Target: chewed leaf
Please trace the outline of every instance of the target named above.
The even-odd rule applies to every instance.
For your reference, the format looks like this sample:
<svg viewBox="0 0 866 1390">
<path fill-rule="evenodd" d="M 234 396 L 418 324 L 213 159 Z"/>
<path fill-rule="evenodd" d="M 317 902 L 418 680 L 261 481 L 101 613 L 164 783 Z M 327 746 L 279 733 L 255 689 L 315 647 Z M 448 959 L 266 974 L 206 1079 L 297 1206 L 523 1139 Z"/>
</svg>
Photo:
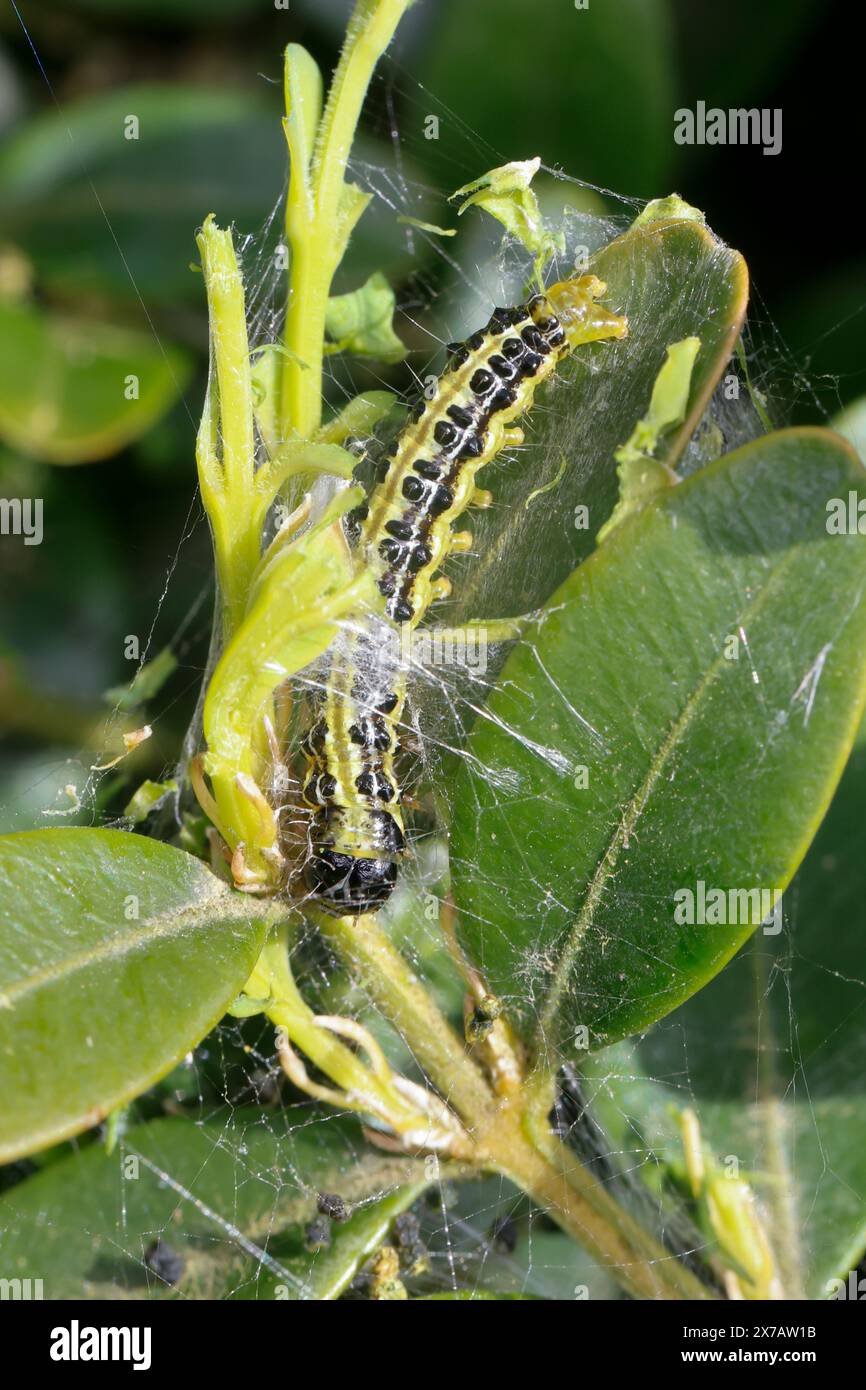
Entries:
<svg viewBox="0 0 866 1390">
<path fill-rule="evenodd" d="M 190 1050 L 218 1020 L 247 978 L 264 939 L 263 910 L 231 893 L 199 860 L 151 839 L 115 831 L 72 828 L 25 832 L 0 838 L 0 1087 L 0 1162 L 34 1152 L 97 1124 L 111 1110 L 143 1092 Z"/>
<path fill-rule="evenodd" d="M 688 405 L 693 367 L 701 346 L 700 338 L 693 336 L 668 346 L 665 360 L 655 380 L 647 414 L 639 421 L 627 442 L 615 454 L 619 462 L 631 461 L 655 453 L 661 435 L 684 420 Z"/>
<path fill-rule="evenodd" d="M 652 458 L 662 435 L 683 422 L 688 408 L 693 367 L 701 346 L 700 338 L 693 336 L 668 346 L 665 361 L 655 381 L 647 414 L 639 420 L 627 442 L 615 452 L 620 489 L 619 499 L 611 516 L 598 533 L 599 543 L 617 526 L 646 503 L 655 493 L 677 482 L 676 474 L 665 464 Z"/>
<path fill-rule="evenodd" d="M 708 229 L 693 220 L 665 221 L 630 230 L 602 249 L 590 267 L 607 285 L 604 303 L 628 317 L 629 335 L 623 341 L 580 348 L 560 369 L 555 390 L 542 397 L 543 410 L 534 412 L 527 434 L 526 466 L 503 471 L 495 480 L 495 506 L 473 519 L 476 558 L 466 569 L 455 592 L 451 620 L 510 615 L 541 606 L 595 545 L 597 534 L 617 503 L 618 486 L 611 460 L 646 410 L 668 344 L 696 335 L 703 345 L 693 368 L 686 419 L 662 438 L 655 457 L 672 468 L 692 436 L 724 369 L 740 330 L 747 297 L 747 273 L 741 256 L 715 239 Z M 567 471 L 557 486 L 555 506 L 523 506 L 527 495 L 556 476 L 565 456 Z"/>
<path fill-rule="evenodd" d="M 478 206 L 499 221 L 511 235 L 515 236 L 533 256 L 538 268 L 555 251 L 564 245 L 562 237 L 551 235 L 546 228 L 531 183 L 540 166 L 540 156 L 530 160 L 512 162 L 489 171 L 478 179 L 458 189 L 451 197 L 452 201 L 461 200 L 457 215 L 461 215 L 471 207 Z"/>
<path fill-rule="evenodd" d="M 432 223 L 407 215 L 398 215 L 396 219 L 398 224 L 410 226 L 433 235 L 450 238 L 457 235 L 457 228 L 444 228 Z"/>
<path fill-rule="evenodd" d="M 325 320 L 331 351 L 345 351 L 391 363 L 402 360 L 407 350 L 393 329 L 393 317 L 395 306 L 395 294 L 382 273 L 376 271 L 360 289 L 343 295 L 330 297 Z"/>
<path fill-rule="evenodd" d="M 636 228 L 655 222 L 671 220 L 687 220 L 705 224 L 705 213 L 689 204 L 676 193 L 667 197 L 651 200 L 631 225 Z"/>
<path fill-rule="evenodd" d="M 507 999 L 515 1019 L 543 1062 L 552 1066 L 581 1048 L 621 1039 L 664 1015 L 713 977 L 779 901 L 828 804 L 851 743 L 866 689 L 866 609 L 862 602 L 866 536 L 828 534 L 827 505 L 835 498 L 866 493 L 863 469 L 845 444 L 830 433 L 803 430 L 769 436 L 711 464 L 650 504 L 593 554 L 557 592 L 534 640 L 513 650 L 485 714 L 475 727 L 453 797 L 453 884 L 465 946 L 493 994 Z"/>
</svg>

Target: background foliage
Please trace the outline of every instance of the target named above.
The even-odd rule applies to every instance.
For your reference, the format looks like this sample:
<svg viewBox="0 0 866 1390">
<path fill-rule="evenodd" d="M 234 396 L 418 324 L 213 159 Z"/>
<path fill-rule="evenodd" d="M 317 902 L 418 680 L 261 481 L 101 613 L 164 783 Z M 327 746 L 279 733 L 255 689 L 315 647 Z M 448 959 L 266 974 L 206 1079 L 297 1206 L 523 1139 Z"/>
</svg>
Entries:
<svg viewBox="0 0 866 1390">
<path fill-rule="evenodd" d="M 156 737 L 100 787 L 99 816 L 120 814 L 142 775 L 160 776 L 174 765 L 198 690 L 209 638 L 211 550 L 194 492 L 193 437 L 204 388 L 207 337 L 201 277 L 193 273 L 194 231 L 208 211 L 256 236 L 266 227 L 285 175 L 285 148 L 280 129 L 280 54 L 287 41 L 303 42 L 330 71 L 349 8 L 347 0 L 294 0 L 287 11 L 266 0 L 26 0 L 3 13 L 0 44 L 0 495 L 43 497 L 47 532 L 42 546 L 0 545 L 0 831 L 46 826 L 44 810 L 71 810 L 66 784 L 80 784 L 109 737 L 114 695 L 135 670 L 123 653 L 129 633 L 153 656 L 170 644 L 177 660 L 147 711 Z M 759 25 L 745 0 L 719 8 L 709 0 L 596 0 L 578 16 L 567 0 L 425 0 L 411 11 L 370 98 L 360 159 L 371 168 L 388 169 L 398 157 L 434 222 L 443 217 L 439 197 L 499 161 L 541 154 L 546 164 L 636 199 L 677 191 L 708 213 L 716 232 L 748 254 L 753 286 L 751 326 L 779 422 L 826 422 L 866 392 L 866 276 L 844 133 L 857 86 L 855 47 L 838 44 L 843 9 L 817 0 L 764 0 Z M 722 1078 L 700 1054 L 701 1026 L 688 1007 L 603 1083 L 617 1110 L 642 1116 L 641 1137 L 669 1143 L 665 1106 L 677 1092 L 677 1050 L 688 1039 L 689 1084 L 708 1095 L 722 1140 L 743 1085 L 733 1062 Z M 409 234 L 372 218 L 353 242 L 351 268 L 356 281 L 379 268 L 398 289 L 398 330 L 421 363 L 428 348 L 416 311 L 442 275 L 433 262 L 414 269 Z M 784 149 L 773 159 L 752 148 L 680 148 L 673 141 L 673 110 L 697 102 L 782 108 Z M 849 1184 L 859 1181 L 858 1161 L 839 1138 L 840 1107 L 862 1104 L 844 1076 L 830 1084 L 826 1062 L 814 1079 L 826 1141 Z M 834 806 L 834 831 L 854 870 L 861 770 L 856 766 Z M 152 1127 L 141 1148 L 158 1156 L 178 1142 L 158 1095 L 140 1109 Z M 798 910 L 811 932 L 823 893 L 817 849 L 800 879 Z M 85 1144 L 83 1154 L 59 1150 L 45 1159 L 44 1190 L 63 1180 L 60 1163 L 105 1165 Z M 818 1239 L 810 1288 L 858 1248 L 830 1250 Z M 670 1093 L 621 1094 L 641 1069 L 672 1078 Z M 140 399 L 130 403 L 118 388 L 119 363 L 141 377 Z M 417 1195 L 418 1172 L 398 1175 L 394 1211 Z M 858 906 L 838 883 L 839 911 L 851 928 Z M 204 1264 L 195 1271 L 204 1292 L 225 1276 Z M 800 1109 L 807 1180 L 812 1119 Z M 25 1233 L 28 1204 L 49 1200 L 32 1187 L 20 1199 Z M 440 116 L 440 140 L 424 139 L 425 116 Z M 217 1172 L 212 1180 L 230 1202 L 235 1178 Z M 399 390 L 410 378 L 398 364 L 383 374 Z M 788 997 L 778 985 L 772 1008 L 787 1020 Z M 160 1225 L 148 1207 L 134 1218 L 143 1231 Z M 243 978 L 245 959 L 225 959 L 220 968 Z M 122 136 L 130 115 L 140 122 L 139 140 Z M 64 1278 L 77 1290 L 78 1266 L 66 1259 Z M 370 1236 L 362 1232 L 334 1287 Z M 852 978 L 863 968 L 846 935 Z M 395 1180 L 375 1171 L 369 1192 Z M 86 808 L 62 823 L 91 822 Z M 727 1009 L 720 980 L 713 1008 Z"/>
<path fill-rule="evenodd" d="M 266 0 L 122 0 L 25 1 L 18 7 L 44 70 L 11 6 L 0 24 L 0 492 L 44 498 L 48 531 L 42 547 L 0 547 L 3 608 L 0 666 L 0 826 L 21 829 L 71 776 L 58 764 L 99 717 L 101 692 L 130 678 L 122 638 L 149 634 L 170 566 L 178 565 L 159 612 L 152 650 L 176 640 L 179 668 L 162 694 L 159 738 L 143 759 L 158 772 L 187 722 L 207 639 L 207 605 L 190 621 L 190 608 L 209 576 L 208 539 L 193 502 L 192 444 L 202 391 L 206 332 L 201 278 L 191 272 L 194 230 L 207 211 L 257 234 L 272 211 L 285 171 L 285 146 L 279 129 L 281 52 L 286 41 L 303 41 L 326 70 L 333 66 L 348 0 L 295 0 L 287 11 Z M 603 0 L 578 15 L 564 0 L 529 7 L 516 0 L 427 0 L 411 9 L 369 101 L 364 162 L 390 164 L 392 123 L 405 161 L 421 184 L 450 191 L 497 160 L 539 154 L 568 173 L 641 198 L 673 188 L 710 213 L 715 231 L 748 253 L 753 282 L 752 323 L 770 342 L 776 392 L 795 420 L 819 421 L 864 391 L 866 268 L 854 213 L 847 214 L 846 104 L 856 93 L 855 57 L 838 44 L 840 5 L 771 0 L 756 27 L 746 0 L 727 6 L 722 20 L 709 0 Z M 672 110 L 698 100 L 783 108 L 784 144 L 777 158 L 751 148 L 682 148 L 672 141 Z M 379 267 L 399 286 L 410 314 L 416 305 L 405 232 L 384 246 L 374 218 L 352 248 L 353 275 Z M 102 376 L 98 342 L 111 352 L 116 334 L 142 374 L 142 399 L 133 409 Z M 10 694 L 22 682 L 53 699 L 28 706 Z M 440 140 L 422 138 L 427 111 L 441 116 Z M 121 139 L 128 114 L 137 115 L 144 139 Z M 96 466 L 59 471 L 47 462 L 96 462 Z M 397 326 L 416 349 L 424 344 L 405 321 Z M 41 417 L 32 400 L 34 374 L 42 393 Z M 406 383 L 406 369 L 387 373 L 397 387 Z M 81 358 L 82 333 L 97 353 Z"/>
</svg>

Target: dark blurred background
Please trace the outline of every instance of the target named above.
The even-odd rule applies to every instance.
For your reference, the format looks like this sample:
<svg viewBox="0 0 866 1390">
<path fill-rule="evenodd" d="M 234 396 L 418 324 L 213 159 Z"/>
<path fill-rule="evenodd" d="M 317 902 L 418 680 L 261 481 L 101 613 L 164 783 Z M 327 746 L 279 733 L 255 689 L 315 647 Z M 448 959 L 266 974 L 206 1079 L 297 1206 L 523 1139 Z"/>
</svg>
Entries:
<svg viewBox="0 0 866 1390">
<path fill-rule="evenodd" d="M 44 538 L 39 546 L 0 536 L 0 830 L 39 824 L 45 808 L 69 812 L 106 737 L 102 722 L 135 668 L 127 638 L 152 657 L 170 645 L 178 665 L 139 720 L 155 715 L 156 736 L 134 769 L 121 768 L 101 791 L 101 811 L 121 808 L 138 778 L 170 767 L 194 703 L 209 633 L 210 545 L 195 497 L 194 434 L 203 394 L 207 338 L 201 277 L 194 272 L 194 231 L 209 211 L 257 239 L 247 249 L 248 266 L 280 237 L 275 210 L 287 168 L 281 129 L 281 52 L 287 41 L 302 42 L 330 72 L 351 4 L 344 0 L 132 0 L 3 0 L 0 9 L 0 497 L 43 498 Z M 857 190 L 862 180 L 860 56 L 850 5 L 812 0 L 590 0 L 586 10 L 561 0 L 417 0 L 371 92 L 355 175 L 380 193 L 378 212 L 356 237 L 344 287 L 379 267 L 390 277 L 408 314 L 400 329 L 421 354 L 430 350 L 411 325 L 448 268 L 393 217 L 401 211 L 453 226 L 443 195 L 499 162 L 536 155 L 568 174 L 636 200 L 676 191 L 705 211 L 715 231 L 746 254 L 752 273 L 755 341 L 795 420 L 826 421 L 866 392 L 866 267 Z M 752 146 L 683 147 L 674 142 L 674 112 L 702 100 L 708 106 L 782 109 L 782 150 L 773 157 Z M 599 196 L 589 205 L 631 215 L 632 209 Z M 409 380 L 404 366 L 387 377 L 398 390 Z M 424 138 L 430 115 L 439 119 L 438 140 Z"/>
</svg>

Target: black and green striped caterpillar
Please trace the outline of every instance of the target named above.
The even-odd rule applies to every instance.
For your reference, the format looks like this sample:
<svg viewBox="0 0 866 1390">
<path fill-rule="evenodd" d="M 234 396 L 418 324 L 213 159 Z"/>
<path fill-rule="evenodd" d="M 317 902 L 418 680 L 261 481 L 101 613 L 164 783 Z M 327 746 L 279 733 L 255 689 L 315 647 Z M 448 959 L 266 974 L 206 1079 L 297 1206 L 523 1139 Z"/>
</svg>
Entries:
<svg viewBox="0 0 866 1390">
<path fill-rule="evenodd" d="M 504 448 L 522 442 L 523 435 L 512 424 L 531 407 L 537 387 L 552 375 L 560 360 L 580 344 L 626 335 L 628 321 L 597 303 L 607 287 L 594 276 L 562 281 L 517 307 L 496 309 L 486 327 L 450 349 L 448 363 L 430 399 L 422 401 L 393 445 L 386 475 L 354 515 L 356 559 L 369 568 L 385 601 L 382 619 L 363 615 L 347 625 L 330 652 L 328 671 L 303 748 L 307 761 L 303 798 L 314 811 L 305 879 L 310 894 L 327 910 L 343 915 L 376 911 L 392 893 L 406 841 L 400 790 L 394 771 L 406 685 L 393 635 L 402 627 L 415 628 L 432 602 L 450 593 L 449 580 L 435 576 L 449 554 L 471 548 L 471 533 L 453 531 L 454 524 L 470 505 L 487 505 L 490 496 L 476 487 L 476 474 Z"/>
</svg>

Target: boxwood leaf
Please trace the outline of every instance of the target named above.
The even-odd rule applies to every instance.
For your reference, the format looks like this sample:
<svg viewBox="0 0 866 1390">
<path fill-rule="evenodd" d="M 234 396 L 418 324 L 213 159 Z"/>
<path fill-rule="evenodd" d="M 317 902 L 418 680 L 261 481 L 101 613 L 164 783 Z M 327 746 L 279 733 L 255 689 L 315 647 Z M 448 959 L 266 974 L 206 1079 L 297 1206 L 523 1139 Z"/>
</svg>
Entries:
<svg viewBox="0 0 866 1390">
<path fill-rule="evenodd" d="M 150 334 L 103 323 L 50 314 L 24 303 L 0 302 L 0 436 L 6 443 L 44 461 L 60 464 L 80 463 L 109 456 L 144 434 L 176 402 L 191 371 L 191 358 L 178 348 L 161 344 Z"/>
<path fill-rule="evenodd" d="M 678 1009 L 622 1058 L 603 1051 L 593 1063 L 604 1076 L 604 1090 L 631 1129 L 631 1139 L 621 1136 L 623 1147 L 633 1151 L 635 1137 L 665 1162 L 677 1159 L 671 1107 L 691 1104 L 698 1112 L 704 1137 L 720 1160 L 733 1154 L 758 1195 L 788 1296 L 824 1297 L 857 1266 L 866 1247 L 866 1149 L 862 1140 L 866 1123 L 866 1025 L 863 954 L 866 913 L 863 892 L 863 864 L 866 847 L 866 727 L 864 723 L 830 809 L 785 899 L 784 931 L 773 938 L 757 934 L 705 991 Z"/>
<path fill-rule="evenodd" d="M 702 223 L 683 217 L 633 228 L 601 250 L 589 268 L 606 283 L 605 305 L 630 319 L 627 339 L 581 347 L 558 371 L 556 384 L 542 395 L 527 424 L 527 443 L 515 460 L 480 475 L 481 484 L 494 491 L 495 507 L 473 514 L 474 556 L 461 570 L 448 622 L 514 615 L 540 606 L 594 548 L 596 536 L 613 511 L 619 494 L 614 455 L 646 413 L 670 344 L 695 336 L 702 342 L 692 372 L 685 419 L 661 441 L 655 456 L 668 467 L 677 467 L 736 344 L 746 307 L 749 280 L 742 256 L 718 241 Z M 542 502 L 536 494 L 554 481 Z"/>
<path fill-rule="evenodd" d="M 582 1048 L 618 1040 L 665 1015 L 714 976 L 775 904 L 809 846 L 844 766 L 866 693 L 866 537 L 828 534 L 828 500 L 864 494 L 863 467 L 841 438 L 816 429 L 773 434 L 710 464 L 623 524 L 555 593 L 546 616 L 506 662 L 499 686 L 476 726 L 454 791 L 453 864 L 463 943 L 497 995 L 507 996 L 514 1019 L 539 1056 L 553 1064 Z M 720 923 L 701 904 L 701 885 L 725 894 L 764 892 L 764 902 L 727 897 Z"/>
<path fill-rule="evenodd" d="M 265 930 L 262 907 L 232 892 L 199 861 L 160 842 L 118 831 L 68 828 L 22 832 L 0 838 L 0 977 L 0 1162 L 36 1151 L 98 1123 L 112 1109 L 146 1090 L 207 1033 L 242 987 L 260 950 Z"/>
<path fill-rule="evenodd" d="M 309 1112 L 249 1109 L 221 1112 L 198 1124 L 189 1116 L 154 1120 L 131 1129 L 111 1156 L 98 1144 L 54 1162 L 0 1198 L 4 1269 L 11 1278 L 38 1272 L 46 1299 L 180 1296 L 186 1298 L 334 1299 L 343 1291 L 396 1215 L 412 1203 L 426 1184 L 423 1161 L 390 1157 L 365 1148 L 359 1123 L 341 1116 L 311 1123 Z M 317 1192 L 339 1192 L 352 1210 L 346 1223 L 330 1225 L 330 1247 L 313 1252 L 305 1248 L 305 1227 L 316 1215 Z M 153 1273 L 146 1257 L 157 1239 L 172 1252 L 181 1274 L 173 1287 Z"/>
</svg>

